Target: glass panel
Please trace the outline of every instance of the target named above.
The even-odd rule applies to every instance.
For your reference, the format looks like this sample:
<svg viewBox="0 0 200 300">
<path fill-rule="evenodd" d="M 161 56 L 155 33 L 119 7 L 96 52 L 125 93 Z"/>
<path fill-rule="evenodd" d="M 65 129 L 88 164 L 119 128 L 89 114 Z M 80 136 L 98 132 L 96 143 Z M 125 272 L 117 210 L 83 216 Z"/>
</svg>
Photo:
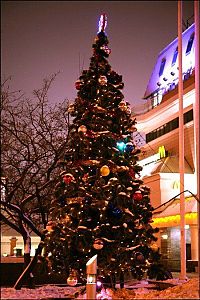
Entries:
<svg viewBox="0 0 200 300">
<path fill-rule="evenodd" d="M 188 54 L 191 50 L 194 38 L 194 34 L 192 34 L 188 42 L 187 49 L 186 50 L 186 54 Z"/>
<path fill-rule="evenodd" d="M 161 76 L 163 73 L 166 61 L 165 57 L 164 59 L 162 59 L 159 72 L 159 76 Z"/>
<path fill-rule="evenodd" d="M 172 61 L 172 65 L 174 65 L 176 62 L 178 54 L 178 47 L 177 47 L 174 53 Z"/>
</svg>

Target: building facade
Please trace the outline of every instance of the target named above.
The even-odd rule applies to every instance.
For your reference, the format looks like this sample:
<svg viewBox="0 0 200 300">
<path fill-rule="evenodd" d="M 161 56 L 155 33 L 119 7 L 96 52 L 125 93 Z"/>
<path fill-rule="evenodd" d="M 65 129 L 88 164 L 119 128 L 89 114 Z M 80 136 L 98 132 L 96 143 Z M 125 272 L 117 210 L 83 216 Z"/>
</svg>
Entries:
<svg viewBox="0 0 200 300">
<path fill-rule="evenodd" d="M 1 262 L 7 261 L 4 257 L 6 258 L 7 256 L 12 257 L 19 257 L 24 255 L 24 242 L 22 237 L 19 233 L 5 225 L 6 226 L 2 226 L 1 231 Z M 35 250 L 36 250 L 41 239 L 39 237 L 32 233 L 31 236 L 31 256 L 35 256 Z"/>
<path fill-rule="evenodd" d="M 153 226 L 159 227 L 160 231 L 158 235 L 157 247 L 159 247 L 162 255 L 162 259 L 168 264 L 172 271 L 180 271 L 180 201 L 179 146 L 179 110 L 178 87 L 178 40 L 177 38 L 160 52 L 150 78 L 144 97 L 143 113 L 138 114 L 133 112 L 133 116 L 137 122 L 137 131 L 134 135 L 135 142 L 141 149 L 141 153 L 139 157 L 139 163 L 143 168 L 141 175 L 145 185 L 149 186 L 151 190 L 150 196 L 152 204 L 155 209 L 153 213 Z M 198 237 L 197 214 L 197 201 L 195 197 L 197 190 L 197 177 L 195 173 L 195 150 L 194 127 L 193 117 L 195 98 L 195 78 L 194 74 L 195 64 L 194 37 L 194 24 L 182 33 L 183 53 L 183 82 L 184 138 L 185 176 L 184 174 L 185 205 L 186 255 L 188 271 L 195 270 L 198 260 Z"/>
</svg>

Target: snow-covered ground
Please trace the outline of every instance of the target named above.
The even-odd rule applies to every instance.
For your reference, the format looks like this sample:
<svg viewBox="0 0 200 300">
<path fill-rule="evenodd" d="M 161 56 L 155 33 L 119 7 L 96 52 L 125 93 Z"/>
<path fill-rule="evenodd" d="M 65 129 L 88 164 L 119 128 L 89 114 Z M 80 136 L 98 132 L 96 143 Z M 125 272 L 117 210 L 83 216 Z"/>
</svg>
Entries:
<svg viewBox="0 0 200 300">
<path fill-rule="evenodd" d="M 185 281 L 181 281 L 177 278 L 176 278 L 165 281 L 176 285 L 161 291 L 155 290 L 149 290 L 147 281 L 133 289 L 118 289 L 114 291 L 110 289 L 106 290 L 102 290 L 101 294 L 97 294 L 97 299 L 106 300 L 117 300 L 125 299 L 123 300 L 134 299 L 200 299 L 199 290 L 199 278 L 192 278 Z M 61 287 L 53 285 L 44 285 L 44 286 L 33 289 L 22 288 L 21 290 L 16 290 L 13 288 L 1 288 L 1 299 L 27 299 L 25 300 L 34 299 L 51 299 L 51 300 L 60 298 L 61 299 L 86 299 L 86 294 L 81 295 L 81 291 L 85 288 L 83 287 Z"/>
<path fill-rule="evenodd" d="M 74 287 L 61 287 L 54 285 L 44 285 L 44 286 L 33 289 L 23 288 L 19 290 L 15 290 L 14 288 L 1 288 L 1 299 L 16 299 L 20 300 L 25 299 L 27 300 L 32 299 L 48 299 L 61 298 L 66 299 L 74 296 L 75 299 L 76 292 L 78 295 L 80 291 L 80 288 Z"/>
<path fill-rule="evenodd" d="M 112 297 L 112 299 L 144 299 L 200 299 L 199 288 L 199 280 L 198 278 L 195 278 L 191 279 L 187 280 L 189 281 L 182 282 L 178 279 L 174 279 L 170 280 L 171 283 L 175 283 L 177 285 L 166 289 L 161 291 L 155 290 L 149 290 L 145 288 L 140 288 L 136 290 L 129 291 L 124 289 L 120 290 L 120 289 L 116 291 L 116 292 Z"/>
</svg>

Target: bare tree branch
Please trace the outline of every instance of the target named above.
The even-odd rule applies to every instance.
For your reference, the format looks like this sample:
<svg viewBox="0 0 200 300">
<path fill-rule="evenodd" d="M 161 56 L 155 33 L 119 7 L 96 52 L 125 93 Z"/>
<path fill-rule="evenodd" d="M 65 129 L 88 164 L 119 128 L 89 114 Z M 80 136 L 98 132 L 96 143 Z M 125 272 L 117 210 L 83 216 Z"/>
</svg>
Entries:
<svg viewBox="0 0 200 300">
<path fill-rule="evenodd" d="M 44 79 L 42 88 L 33 91 L 34 99 L 28 99 L 19 91 L 10 91 L 9 85 L 11 78 L 4 80 L 1 86 L 1 172 L 1 196 L 1 224 L 5 224 L 20 233 L 25 242 L 29 233 L 33 232 L 42 239 L 44 230 L 48 221 L 49 210 L 54 196 L 54 188 L 57 181 L 59 173 L 58 162 L 63 157 L 68 137 L 69 116 L 68 111 L 69 101 L 65 100 L 61 103 L 54 105 L 50 105 L 48 98 L 48 93 L 58 73 L 56 73 L 48 78 Z"/>
</svg>

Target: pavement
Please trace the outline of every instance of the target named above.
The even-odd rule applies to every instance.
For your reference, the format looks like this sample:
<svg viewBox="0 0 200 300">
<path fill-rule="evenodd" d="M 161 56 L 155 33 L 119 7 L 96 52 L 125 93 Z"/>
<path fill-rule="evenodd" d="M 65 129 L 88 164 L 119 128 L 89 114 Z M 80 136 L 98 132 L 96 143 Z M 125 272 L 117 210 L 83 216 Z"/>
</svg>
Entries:
<svg viewBox="0 0 200 300">
<path fill-rule="evenodd" d="M 197 272 L 193 272 L 189 273 L 186 273 L 186 277 L 189 279 L 194 278 L 200 278 L 200 274 Z M 180 272 L 172 272 L 173 278 L 180 278 Z"/>
</svg>

